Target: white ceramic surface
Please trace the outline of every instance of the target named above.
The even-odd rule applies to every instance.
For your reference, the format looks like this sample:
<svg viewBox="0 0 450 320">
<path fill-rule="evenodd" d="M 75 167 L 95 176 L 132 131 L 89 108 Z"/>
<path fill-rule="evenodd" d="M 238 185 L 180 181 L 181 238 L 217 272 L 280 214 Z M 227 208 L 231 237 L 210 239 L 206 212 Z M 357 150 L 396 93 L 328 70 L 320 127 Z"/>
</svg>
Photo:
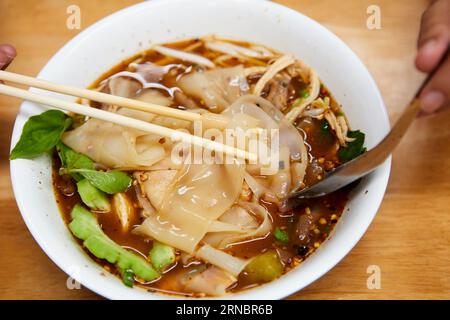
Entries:
<svg viewBox="0 0 450 320">
<path fill-rule="evenodd" d="M 355 54 L 338 38 L 319 24 L 295 11 L 271 2 L 254 0 L 214 0 L 196 1 L 172 0 L 168 1 L 149 1 L 125 9 L 103 19 L 85 30 L 59 50 L 39 74 L 40 78 L 81 87 L 87 86 L 101 74 L 123 59 L 149 47 L 151 44 L 213 33 L 219 35 L 263 44 L 285 52 L 291 52 L 317 70 L 323 81 L 343 106 L 352 127 L 366 132 L 368 148 L 376 144 L 389 129 L 389 122 L 381 96 L 371 76 Z M 22 215 L 30 231 L 43 250 L 61 269 L 79 281 L 86 287 L 105 297 L 113 299 L 166 299 L 172 296 L 151 293 L 139 288 L 130 289 L 124 286 L 119 279 L 111 275 L 100 276 L 102 269 L 85 254 L 69 232 L 59 213 L 52 190 L 50 157 L 44 156 L 34 160 L 15 160 L 11 162 L 11 174 L 15 196 Z M 304 263 L 274 282 L 238 294 L 230 295 L 225 298 L 256 299 L 279 299 L 300 290 L 327 272 L 349 252 L 365 232 L 375 215 L 383 198 L 390 170 L 390 158 L 385 164 L 363 180 L 353 192 L 344 215 L 338 224 L 331 238 Z M 46 110 L 41 106 L 26 101 L 21 108 L 15 124 L 11 145 L 16 144 L 26 118 Z"/>
</svg>

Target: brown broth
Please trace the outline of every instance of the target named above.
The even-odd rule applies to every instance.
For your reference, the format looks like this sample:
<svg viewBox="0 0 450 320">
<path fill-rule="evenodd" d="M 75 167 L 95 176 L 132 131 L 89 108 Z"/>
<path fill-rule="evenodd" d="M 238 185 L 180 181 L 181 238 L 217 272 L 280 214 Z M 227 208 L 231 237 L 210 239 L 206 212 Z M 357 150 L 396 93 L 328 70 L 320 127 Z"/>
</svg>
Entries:
<svg viewBox="0 0 450 320">
<path fill-rule="evenodd" d="M 290 239 L 289 244 L 280 244 L 274 237 L 272 233 L 262 239 L 255 239 L 231 246 L 227 252 L 238 257 L 249 258 L 273 249 L 277 251 L 285 267 L 285 272 L 289 271 L 300 263 L 316 250 L 327 238 L 342 214 L 352 187 L 347 187 L 327 196 L 312 200 L 286 213 L 279 213 L 276 205 L 261 200 L 261 204 L 269 211 L 273 224 L 273 229 L 278 228 L 287 231 Z M 305 179 L 306 185 L 313 183 L 321 178 L 320 175 L 340 164 L 337 155 L 339 144 L 335 135 L 330 132 L 323 132 L 324 120 L 310 119 L 297 122 L 297 127 L 302 134 L 309 149 L 310 162 L 315 164 L 314 171 L 312 165 L 308 166 L 307 174 Z M 96 214 L 103 231 L 115 242 L 146 257 L 152 246 L 152 241 L 129 232 L 124 232 L 117 217 L 112 212 Z M 147 284 L 137 284 L 152 291 L 189 296 L 197 296 L 198 294 L 186 291 L 180 283 L 180 278 L 199 267 L 195 265 L 183 266 L 178 255 L 176 264 L 164 273 L 158 280 Z M 56 152 L 53 158 L 53 181 L 56 198 L 64 219 L 68 224 L 71 220 L 70 213 L 74 205 L 82 201 L 76 192 L 71 195 L 64 191 L 70 190 L 70 181 L 68 186 L 67 177 L 59 176 L 58 171 L 61 165 Z M 172 63 L 190 65 L 180 60 L 164 56 L 154 51 L 150 50 L 136 55 L 120 63 L 102 75 L 90 88 L 96 88 L 103 80 L 120 71 L 130 70 L 129 64 L 134 61 L 141 63 L 149 61 L 161 65 Z M 216 58 L 218 54 L 207 49 L 202 45 L 199 39 L 191 39 L 166 45 L 171 48 L 183 50 L 191 48 L 190 52 L 200 54 L 211 59 Z M 305 85 L 301 79 L 295 78 L 290 85 L 288 103 L 292 104 Z M 240 291 L 259 284 L 247 282 L 245 272 L 243 272 L 231 290 L 233 292 Z M 255 66 L 267 63 L 261 61 L 243 62 L 238 59 L 230 59 L 225 61 L 221 67 L 229 67 L 242 64 L 246 67 Z M 164 76 L 161 83 L 169 87 L 176 85 L 176 78 L 178 74 L 171 73 Z M 107 271 L 118 274 L 115 266 L 94 257 L 88 253 L 93 259 L 102 265 Z M 298 228 L 299 220 L 306 217 L 308 221 L 308 229 L 302 233 L 302 239 L 299 238 Z M 144 220 L 139 214 L 139 209 L 137 205 L 130 225 L 139 225 Z M 333 110 L 339 110 L 338 105 L 326 88 L 322 87 L 320 95 L 330 97 Z M 136 203 L 134 188 L 130 188 L 125 194 Z M 249 85 L 255 84 L 259 77 L 248 77 Z M 240 45 L 248 47 L 249 43 L 241 42 L 234 42 Z M 202 101 L 192 98 L 198 105 L 202 105 Z M 99 103 L 90 103 L 95 107 L 101 107 Z"/>
</svg>

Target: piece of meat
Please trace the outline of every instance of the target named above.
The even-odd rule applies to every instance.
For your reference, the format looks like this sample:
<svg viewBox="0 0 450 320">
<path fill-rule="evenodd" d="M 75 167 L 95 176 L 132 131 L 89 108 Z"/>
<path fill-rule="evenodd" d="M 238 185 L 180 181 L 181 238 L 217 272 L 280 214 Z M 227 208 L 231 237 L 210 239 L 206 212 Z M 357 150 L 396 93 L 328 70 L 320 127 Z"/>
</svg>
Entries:
<svg viewBox="0 0 450 320">
<path fill-rule="evenodd" d="M 66 174 L 61 176 L 60 177 L 60 178 L 56 180 L 56 186 L 59 191 L 65 196 L 69 197 L 74 195 L 76 191 L 76 187 L 71 176 Z"/>
<path fill-rule="evenodd" d="M 291 65 L 286 68 L 286 72 L 293 78 L 300 76 L 302 78 L 303 82 L 309 82 L 309 77 L 310 73 L 309 68 L 305 66 L 300 62 L 297 61 L 297 62 Z"/>
<path fill-rule="evenodd" d="M 310 230 L 312 226 L 313 222 L 313 218 L 311 214 L 303 213 L 298 217 L 298 219 L 295 225 L 294 233 L 295 237 L 294 236 L 293 242 L 297 245 L 303 246 L 304 245 L 308 245 L 311 240 L 310 237 Z"/>
<path fill-rule="evenodd" d="M 291 77 L 287 75 L 277 75 L 269 84 L 269 92 L 267 96 L 267 100 L 271 101 L 274 106 L 281 111 L 287 110 L 288 104 L 288 92 L 289 84 L 291 80 Z"/>
</svg>

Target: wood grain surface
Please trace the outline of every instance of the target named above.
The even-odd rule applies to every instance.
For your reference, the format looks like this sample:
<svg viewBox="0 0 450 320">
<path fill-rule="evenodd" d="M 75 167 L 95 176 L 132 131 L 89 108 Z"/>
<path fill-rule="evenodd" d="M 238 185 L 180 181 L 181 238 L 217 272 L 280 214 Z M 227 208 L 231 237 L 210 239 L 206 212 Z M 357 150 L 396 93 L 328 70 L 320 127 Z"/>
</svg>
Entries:
<svg viewBox="0 0 450 320">
<path fill-rule="evenodd" d="M 450 298 L 450 125 L 450 111 L 435 116 L 418 119 L 394 154 L 392 172 L 387 192 L 378 214 L 367 232 L 358 244 L 338 265 L 316 282 L 291 297 L 297 299 L 423 299 Z M 284 0 L 278 1 L 315 19 L 335 33 L 356 52 L 371 72 L 380 88 L 389 110 L 391 121 L 395 119 L 415 90 L 423 76 L 415 71 L 413 64 L 421 14 L 429 2 L 422 0 L 374 1 L 308 0 Z M 47 257 L 32 238 L 23 221 L 16 205 L 10 183 L 8 153 L 12 128 L 20 103 L 17 99 L 0 96 L 0 262 L 0 299 L 95 299 L 100 297 L 85 288 L 69 290 L 66 285 L 67 276 Z M 18 57 L 10 67 L 11 71 L 35 76 L 54 53 L 80 31 L 66 29 L 66 8 L 74 3 L 81 8 L 82 29 L 109 14 L 136 2 L 131 0 L 122 1 L 78 0 L 63 1 L 39 0 L 0 0 L 0 43 L 11 43 L 17 48 Z M 370 30 L 366 27 L 367 7 L 376 3 L 381 9 L 381 30 Z M 368 289 L 366 283 L 368 277 L 367 268 L 372 265 L 380 266 L 381 274 L 381 289 Z"/>
</svg>

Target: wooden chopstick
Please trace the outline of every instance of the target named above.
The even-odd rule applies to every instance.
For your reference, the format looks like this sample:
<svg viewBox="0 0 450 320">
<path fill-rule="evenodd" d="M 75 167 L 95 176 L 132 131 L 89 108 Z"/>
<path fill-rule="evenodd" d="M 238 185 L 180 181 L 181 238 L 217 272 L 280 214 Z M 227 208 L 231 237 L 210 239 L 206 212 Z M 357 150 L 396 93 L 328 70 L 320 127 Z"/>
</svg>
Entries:
<svg viewBox="0 0 450 320">
<path fill-rule="evenodd" d="M 215 152 L 224 153 L 231 156 L 252 161 L 257 161 L 257 155 L 253 153 L 224 144 L 187 133 L 168 128 L 107 111 L 72 102 L 65 101 L 60 99 L 39 94 L 18 88 L 0 84 L 0 94 L 16 97 L 26 100 L 46 105 L 74 113 L 79 114 L 124 126 L 163 136 L 174 140 L 175 141 L 180 141 L 204 148 L 208 150 L 214 150 Z"/>
<path fill-rule="evenodd" d="M 218 114 L 210 113 L 199 114 L 155 104 L 127 98 L 112 95 L 92 90 L 54 83 L 47 81 L 19 74 L 0 70 L 0 80 L 8 81 L 20 84 L 78 97 L 109 104 L 152 113 L 184 120 L 193 121 L 199 120 L 209 127 L 213 127 L 221 129 L 225 128 L 228 122 L 227 118 Z"/>
</svg>

